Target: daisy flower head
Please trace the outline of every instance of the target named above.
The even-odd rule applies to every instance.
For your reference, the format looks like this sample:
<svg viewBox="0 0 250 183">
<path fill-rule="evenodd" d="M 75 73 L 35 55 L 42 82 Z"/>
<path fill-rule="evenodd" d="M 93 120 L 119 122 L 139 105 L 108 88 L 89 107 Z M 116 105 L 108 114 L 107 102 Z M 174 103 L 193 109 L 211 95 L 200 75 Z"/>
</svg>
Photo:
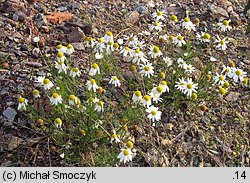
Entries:
<svg viewBox="0 0 250 183">
<path fill-rule="evenodd" d="M 35 43 L 39 43 L 40 41 L 40 40 L 39 36 L 37 36 L 33 38 L 33 42 Z"/>
<path fill-rule="evenodd" d="M 185 66 L 184 64 L 184 69 L 185 69 L 184 73 L 190 74 L 195 70 L 195 66 L 194 68 L 191 64 L 186 64 Z"/>
<path fill-rule="evenodd" d="M 165 91 L 169 92 L 169 87 L 167 86 L 167 82 L 165 81 L 161 81 L 159 85 L 160 86 L 163 88 L 163 92 L 167 92 Z"/>
<path fill-rule="evenodd" d="M 245 77 L 247 76 L 247 72 L 243 71 L 242 69 L 236 68 L 232 68 L 232 71 L 229 76 L 231 78 L 235 81 L 233 82 L 243 82 Z"/>
<path fill-rule="evenodd" d="M 150 52 L 149 50 L 148 55 L 152 58 L 156 58 L 162 55 L 162 53 L 159 47 L 157 46 L 150 46 Z"/>
<path fill-rule="evenodd" d="M 222 50 L 224 50 L 222 51 L 226 50 L 227 46 L 225 45 L 230 42 L 226 41 L 226 38 L 221 39 L 217 34 L 217 38 L 215 42 L 213 43 L 217 43 L 219 44 L 215 47 Z"/>
<path fill-rule="evenodd" d="M 223 20 L 223 22 L 218 23 L 219 28 L 224 32 L 229 31 L 230 31 L 232 27 L 228 24 L 232 21 L 230 20 Z"/>
<path fill-rule="evenodd" d="M 36 89 L 34 89 L 32 93 L 33 93 L 34 98 L 39 98 L 40 96 L 39 91 Z"/>
<path fill-rule="evenodd" d="M 94 65 L 93 63 L 89 72 L 89 75 L 92 76 L 96 75 L 96 73 L 100 74 L 100 69 L 98 64 L 96 63 L 94 63 Z"/>
<path fill-rule="evenodd" d="M 156 103 L 164 101 L 163 100 L 160 96 L 159 94 L 156 94 L 152 92 L 149 94 L 152 99 L 152 101 Z"/>
<path fill-rule="evenodd" d="M 42 83 L 43 86 L 45 90 L 49 90 L 50 88 L 54 86 L 54 84 L 47 78 L 45 78 Z"/>
<path fill-rule="evenodd" d="M 115 85 L 115 87 L 120 87 L 121 84 L 118 78 L 116 77 L 118 76 L 112 76 L 109 82 L 111 84 Z"/>
<path fill-rule="evenodd" d="M 177 82 L 176 83 L 175 87 L 182 92 L 184 92 L 185 88 L 186 90 L 187 84 L 187 82 L 183 79 L 185 78 L 180 78 L 182 79 L 178 78 L 179 81 Z"/>
<path fill-rule="evenodd" d="M 189 97 L 191 97 L 193 92 L 196 93 L 197 93 L 196 89 L 198 89 L 198 84 L 197 83 L 193 83 L 192 78 L 188 78 L 186 83 L 186 87 L 184 88 L 183 93 L 187 95 Z"/>
<path fill-rule="evenodd" d="M 173 63 L 172 59 L 166 56 L 166 57 L 163 58 L 163 60 L 166 64 L 167 67 L 170 67 Z"/>
<path fill-rule="evenodd" d="M 63 73 L 67 73 L 67 67 L 64 62 L 65 61 L 61 61 L 61 60 L 57 62 L 55 62 L 55 68 L 58 69 L 58 73 L 65 72 Z"/>
<path fill-rule="evenodd" d="M 109 32 L 106 32 L 105 36 L 103 38 L 106 43 L 110 42 L 114 42 L 113 33 L 111 31 L 107 31 Z"/>
<path fill-rule="evenodd" d="M 185 42 L 184 37 L 179 34 L 175 37 L 174 36 L 173 43 L 179 46 L 180 48 L 181 46 L 186 44 L 186 40 Z"/>
<path fill-rule="evenodd" d="M 137 35 L 147 36 L 150 36 L 152 34 L 150 32 L 145 30 L 146 31 L 143 31 Z"/>
<path fill-rule="evenodd" d="M 99 88 L 97 84 L 96 83 L 95 79 L 92 79 L 88 80 L 86 84 L 87 86 L 87 88 L 89 91 L 93 89 L 93 90 L 95 93 L 98 88 Z"/>
<path fill-rule="evenodd" d="M 154 23 L 153 21 L 153 23 L 149 25 L 149 30 L 151 31 L 156 30 L 157 31 L 161 31 L 163 26 L 162 22 L 155 21 Z"/>
<path fill-rule="evenodd" d="M 57 57 L 57 61 L 61 61 L 64 62 L 66 58 L 67 57 L 65 57 L 63 52 L 58 52 Z"/>
<path fill-rule="evenodd" d="M 111 141 L 109 142 L 113 143 L 111 142 L 119 143 L 120 141 L 120 140 L 117 135 L 115 131 L 113 131 L 111 137 Z"/>
<path fill-rule="evenodd" d="M 144 107 L 148 107 L 152 104 L 151 99 L 152 98 L 148 95 L 146 95 L 142 98 L 141 103 Z"/>
<path fill-rule="evenodd" d="M 178 66 L 179 68 L 183 68 L 184 69 L 185 68 L 187 64 L 186 63 L 182 58 L 178 58 L 177 60 Z"/>
<path fill-rule="evenodd" d="M 67 47 L 66 47 L 61 44 L 57 45 L 57 51 L 59 52 L 66 53 Z"/>
<path fill-rule="evenodd" d="M 153 92 L 153 96 L 156 95 L 160 96 L 161 94 L 165 92 L 166 90 L 164 92 L 164 88 L 163 87 L 159 85 L 159 86 L 153 88 L 151 92 L 152 94 Z"/>
<path fill-rule="evenodd" d="M 127 140 L 126 146 L 127 148 L 132 149 L 134 145 L 134 143 L 133 142 L 129 140 L 128 142 Z"/>
<path fill-rule="evenodd" d="M 72 68 L 70 71 L 69 76 L 75 78 L 76 76 L 80 77 L 81 72 L 80 71 L 78 68 Z"/>
<path fill-rule="evenodd" d="M 192 23 L 189 17 L 185 17 L 187 18 L 184 18 L 181 24 L 181 26 L 189 31 L 194 30 L 192 31 L 196 31 L 195 25 Z"/>
<path fill-rule="evenodd" d="M 69 100 L 68 98 L 69 104 L 70 105 L 74 105 L 78 104 L 78 98 L 74 95 L 69 95 Z M 79 101 L 80 101 L 80 100 L 79 99 Z M 79 105 L 80 105 L 80 104 L 79 103 Z"/>
<path fill-rule="evenodd" d="M 121 160 L 120 161 L 120 162 L 124 162 L 124 163 L 132 161 L 133 155 L 132 157 L 133 154 L 130 148 L 126 148 L 128 149 L 121 149 L 121 151 L 119 155 L 116 157 Z"/>
<path fill-rule="evenodd" d="M 86 47 L 88 47 L 93 48 L 95 45 L 95 40 L 91 37 L 87 37 L 87 41 L 86 39 L 87 42 Z"/>
<path fill-rule="evenodd" d="M 143 75 L 144 76 L 145 76 L 149 78 L 152 76 L 153 76 L 154 72 L 153 68 L 154 70 L 154 68 L 151 63 L 147 62 L 149 63 L 141 64 L 140 71 L 139 73 Z"/>
<path fill-rule="evenodd" d="M 171 15 L 170 18 L 170 24 L 171 22 L 174 26 L 177 21 L 178 23 L 178 17 L 175 15 Z"/>
<path fill-rule="evenodd" d="M 68 44 L 66 48 L 66 53 L 67 55 L 71 55 L 74 51 L 74 48 L 72 44 Z"/>
<path fill-rule="evenodd" d="M 161 117 L 162 112 L 158 110 L 158 107 L 152 106 L 149 107 L 148 105 L 148 109 L 147 107 L 146 112 L 148 113 L 147 117 L 150 121 L 151 120 L 153 121 L 151 122 L 158 121 L 162 118 Z"/>
<path fill-rule="evenodd" d="M 26 107 L 28 103 L 28 100 L 22 97 L 19 97 L 18 100 L 18 109 L 16 110 L 26 110 Z"/>
<path fill-rule="evenodd" d="M 106 47 L 104 38 L 103 37 L 99 38 L 96 42 L 95 49 L 96 51 L 103 52 L 104 51 Z"/>
<path fill-rule="evenodd" d="M 104 102 L 99 100 L 96 104 L 95 102 L 95 106 L 94 110 L 98 112 L 100 112 L 104 111 Z"/>
<path fill-rule="evenodd" d="M 161 20 L 164 21 L 165 19 L 165 15 L 166 17 L 165 12 L 164 10 L 160 11 L 158 10 L 152 14 L 152 17 L 157 21 Z"/>
<path fill-rule="evenodd" d="M 34 83 L 35 82 L 40 83 L 42 85 L 45 78 L 45 76 L 37 76 L 39 77 L 34 77 L 35 79 Z"/>
<path fill-rule="evenodd" d="M 134 53 L 134 50 L 126 46 L 119 52 L 125 57 L 129 55 L 131 57 L 133 57 Z"/>
<path fill-rule="evenodd" d="M 50 101 L 53 105 L 57 106 L 57 105 L 62 103 L 62 99 L 61 95 L 60 95 L 57 93 L 53 93 L 53 94 L 50 99 Z"/>
<path fill-rule="evenodd" d="M 200 36 L 200 34 L 197 34 L 196 38 L 200 41 L 205 43 L 206 42 L 210 42 L 210 38 L 211 38 L 210 34 L 202 32 Z"/>
<path fill-rule="evenodd" d="M 62 120 L 60 118 L 56 118 L 54 122 L 54 123 L 57 128 L 61 128 L 62 124 Z"/>
<path fill-rule="evenodd" d="M 214 78 L 215 83 L 217 83 L 222 86 L 226 80 L 224 79 L 226 79 L 225 75 L 216 73 L 216 77 L 215 75 Z"/>
<path fill-rule="evenodd" d="M 95 58 L 98 60 L 102 59 L 103 58 L 103 54 L 99 52 L 96 52 L 95 54 Z"/>
<path fill-rule="evenodd" d="M 142 97 L 142 95 L 140 91 L 135 91 L 133 94 L 132 99 L 134 103 L 141 103 Z"/>
<path fill-rule="evenodd" d="M 228 66 L 223 65 L 223 68 L 221 73 L 223 74 L 224 72 L 226 76 L 229 76 L 231 74 L 232 70 L 232 68 Z"/>
</svg>

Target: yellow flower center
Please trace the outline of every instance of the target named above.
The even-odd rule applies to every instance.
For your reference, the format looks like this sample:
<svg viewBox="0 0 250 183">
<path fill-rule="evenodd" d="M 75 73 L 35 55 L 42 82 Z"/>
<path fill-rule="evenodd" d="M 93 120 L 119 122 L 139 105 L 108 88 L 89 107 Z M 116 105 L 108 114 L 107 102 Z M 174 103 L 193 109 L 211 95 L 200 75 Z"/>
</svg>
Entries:
<svg viewBox="0 0 250 183">
<path fill-rule="evenodd" d="M 59 61 L 58 63 L 59 65 L 63 65 L 65 63 L 63 61 Z"/>
<path fill-rule="evenodd" d="M 174 40 L 174 36 L 171 35 L 171 37 L 170 35 L 168 39 L 172 42 Z"/>
<path fill-rule="evenodd" d="M 128 150 L 124 150 L 123 153 L 126 157 L 127 156 L 129 155 L 129 151 Z"/>
<path fill-rule="evenodd" d="M 152 113 L 151 114 L 154 116 L 156 116 L 157 112 L 154 110 L 150 112 Z"/>
<path fill-rule="evenodd" d="M 98 105 L 102 107 L 104 103 L 105 102 L 100 101 L 99 100 Z"/>
<path fill-rule="evenodd" d="M 47 85 L 48 84 L 50 83 L 50 80 L 48 79 L 44 79 L 43 84 Z"/>
<path fill-rule="evenodd" d="M 224 39 L 223 41 L 222 39 L 220 42 L 221 45 L 224 45 L 225 43 Z"/>
<path fill-rule="evenodd" d="M 211 75 L 206 75 L 207 80 L 209 81 L 213 78 L 212 77 Z"/>
<path fill-rule="evenodd" d="M 67 47 L 69 49 L 73 48 L 73 45 L 72 44 L 68 44 Z"/>
<path fill-rule="evenodd" d="M 116 134 L 112 134 L 112 138 L 117 138 L 117 135 Z"/>
<path fill-rule="evenodd" d="M 113 44 L 114 48 L 118 48 L 119 46 L 119 44 L 117 43 L 115 43 Z"/>
<path fill-rule="evenodd" d="M 230 61 L 228 65 L 231 67 L 235 67 L 235 63 L 232 61 Z"/>
<path fill-rule="evenodd" d="M 227 81 L 225 82 L 224 82 L 223 86 L 224 88 L 228 88 L 230 85 L 231 84 Z"/>
<path fill-rule="evenodd" d="M 145 95 L 143 98 L 145 99 L 143 100 L 150 101 L 150 99 L 151 99 L 149 95 Z"/>
<path fill-rule="evenodd" d="M 193 87 L 193 85 L 191 84 L 187 84 L 187 88 L 190 89 L 194 88 Z"/>
<path fill-rule="evenodd" d="M 150 67 L 146 65 L 144 69 L 146 71 L 150 71 Z"/>
<path fill-rule="evenodd" d="M 96 83 L 97 82 L 93 79 L 90 79 L 90 82 L 92 85 Z"/>
<path fill-rule="evenodd" d="M 126 143 L 126 145 L 128 148 L 132 148 L 133 146 L 133 142 L 129 141 Z"/>
<path fill-rule="evenodd" d="M 153 48 L 153 52 L 155 53 L 159 53 L 160 51 L 159 47 L 155 46 Z"/>
<path fill-rule="evenodd" d="M 244 78 L 244 80 L 242 81 L 244 85 L 247 85 L 248 83 L 248 78 Z"/>
<path fill-rule="evenodd" d="M 104 42 L 104 39 L 103 38 L 99 38 L 98 41 L 100 43 Z"/>
<path fill-rule="evenodd" d="M 229 21 L 228 20 L 224 20 L 223 23 L 223 25 L 228 26 L 229 25 Z"/>
<path fill-rule="evenodd" d="M 136 49 L 135 51 L 138 55 L 141 51 L 139 49 Z"/>
<path fill-rule="evenodd" d="M 219 76 L 219 80 L 224 81 L 225 80 L 225 76 L 221 76 L 223 75 Z"/>
<path fill-rule="evenodd" d="M 188 17 L 184 18 L 185 23 L 186 22 L 189 22 L 191 20 L 189 19 L 191 18 Z"/>
<path fill-rule="evenodd" d="M 219 90 L 219 92 L 222 96 L 223 95 L 226 93 L 226 89 L 221 87 Z"/>
<path fill-rule="evenodd" d="M 61 49 L 63 47 L 60 43 L 57 47 L 57 49 Z"/>
<path fill-rule="evenodd" d="M 115 76 L 114 75 L 113 80 L 117 81 L 119 79 Z"/>
<path fill-rule="evenodd" d="M 242 71 L 241 70 L 237 70 L 235 73 L 237 74 L 235 75 L 241 76 L 242 75 Z"/>
<path fill-rule="evenodd" d="M 131 49 L 129 47 L 125 47 L 125 50 L 128 51 Z"/>
<path fill-rule="evenodd" d="M 139 97 L 141 96 L 141 92 L 140 91 L 136 91 L 135 94 L 138 98 Z"/>
<path fill-rule="evenodd" d="M 191 98 L 194 100 L 198 99 L 197 98 L 197 94 L 196 93 L 192 93 Z"/>
<path fill-rule="evenodd" d="M 161 81 L 161 83 L 159 84 L 163 85 L 167 85 L 167 82 L 165 81 Z"/>
<path fill-rule="evenodd" d="M 113 35 L 111 31 L 109 31 L 106 33 L 108 36 L 112 36 Z"/>
<path fill-rule="evenodd" d="M 182 39 L 184 38 L 180 35 L 176 38 L 180 41 L 184 40 Z"/>
<path fill-rule="evenodd" d="M 173 15 L 171 15 L 170 20 L 173 21 L 177 21 L 177 16 Z"/>
<path fill-rule="evenodd" d="M 161 72 L 160 72 L 159 76 L 161 79 L 165 79 L 165 73 Z"/>
<path fill-rule="evenodd" d="M 19 98 L 18 99 L 19 104 L 20 103 L 24 103 L 25 99 L 26 98 L 21 97 Z"/>
<path fill-rule="evenodd" d="M 84 130 L 82 128 L 79 132 L 81 136 L 82 135 L 85 136 L 86 134 Z"/>
<path fill-rule="evenodd" d="M 211 36 L 209 35 L 211 34 L 205 33 L 203 37 L 205 39 L 210 39 Z"/>
<path fill-rule="evenodd" d="M 35 89 L 34 91 L 33 89 L 33 94 L 36 95 L 40 94 L 39 93 L 39 91 Z"/>
<path fill-rule="evenodd" d="M 162 86 L 158 86 L 156 90 L 160 93 L 163 91 L 163 87 Z"/>
<path fill-rule="evenodd" d="M 61 52 L 58 52 L 57 56 L 60 58 L 61 58 L 65 55 Z"/>
<path fill-rule="evenodd" d="M 90 42 L 94 41 L 93 40 L 93 38 L 91 37 L 87 37 L 87 41 Z"/>
<path fill-rule="evenodd" d="M 158 22 L 154 22 L 154 26 L 158 26 L 160 24 Z"/>
<path fill-rule="evenodd" d="M 58 98 L 60 96 L 56 93 L 53 93 L 52 97 L 53 95 L 53 98 Z"/>
<path fill-rule="evenodd" d="M 80 70 L 77 68 L 73 68 L 72 71 L 74 72 L 78 72 Z"/>
<path fill-rule="evenodd" d="M 55 121 L 56 124 L 61 125 L 62 124 L 62 120 L 60 118 L 56 118 Z"/>
<path fill-rule="evenodd" d="M 228 73 L 230 73 L 230 69 L 228 68 L 227 67 L 225 71 Z"/>
<path fill-rule="evenodd" d="M 99 68 L 98 64 L 94 63 L 93 65 L 92 63 L 92 68 L 97 69 Z"/>
<path fill-rule="evenodd" d="M 74 101 L 76 97 L 75 95 L 69 95 L 69 100 Z"/>
<path fill-rule="evenodd" d="M 162 16 L 163 14 L 163 12 L 159 11 L 157 12 L 157 16 Z"/>
</svg>

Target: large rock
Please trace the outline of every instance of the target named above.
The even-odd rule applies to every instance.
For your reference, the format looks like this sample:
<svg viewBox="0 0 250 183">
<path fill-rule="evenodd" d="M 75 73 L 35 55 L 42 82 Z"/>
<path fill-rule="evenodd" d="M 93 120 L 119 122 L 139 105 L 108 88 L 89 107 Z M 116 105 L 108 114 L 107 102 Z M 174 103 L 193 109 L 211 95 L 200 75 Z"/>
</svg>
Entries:
<svg viewBox="0 0 250 183">
<path fill-rule="evenodd" d="M 3 115 L 7 118 L 9 122 L 13 122 L 15 117 L 17 113 L 16 110 L 10 107 L 8 107 L 3 113 Z"/>
<path fill-rule="evenodd" d="M 207 9 L 211 12 L 211 16 L 215 18 L 221 18 L 219 17 L 227 18 L 229 17 L 228 12 L 224 9 L 220 7 L 213 4 L 208 4 L 208 8 Z"/>
</svg>

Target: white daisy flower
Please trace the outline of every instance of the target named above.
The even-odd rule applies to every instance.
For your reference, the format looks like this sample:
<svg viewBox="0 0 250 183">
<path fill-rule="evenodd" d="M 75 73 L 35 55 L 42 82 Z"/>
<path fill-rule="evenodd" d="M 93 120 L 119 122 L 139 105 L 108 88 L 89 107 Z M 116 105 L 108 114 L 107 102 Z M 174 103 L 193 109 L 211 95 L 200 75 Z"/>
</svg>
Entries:
<svg viewBox="0 0 250 183">
<path fill-rule="evenodd" d="M 152 98 L 148 95 L 146 95 L 142 98 L 141 103 L 144 107 L 148 107 L 152 104 L 151 99 Z"/>
<path fill-rule="evenodd" d="M 158 121 L 162 118 L 161 117 L 162 112 L 158 110 L 158 107 L 150 106 L 151 107 L 147 106 L 149 107 L 146 109 L 147 114 L 148 113 L 147 117 L 150 121 L 151 120 L 153 121 L 151 122 Z"/>
<path fill-rule="evenodd" d="M 59 62 L 55 62 L 55 68 L 58 69 L 58 73 L 65 72 L 63 73 L 67 73 L 67 67 L 63 61 L 57 61 Z"/>
<path fill-rule="evenodd" d="M 114 130 L 111 136 L 111 141 L 109 142 L 113 143 L 111 142 L 119 143 L 120 141 L 120 140 L 117 135 L 115 131 Z"/>
<path fill-rule="evenodd" d="M 170 18 L 170 23 L 174 25 L 175 25 L 176 22 L 178 22 L 178 19 L 176 15 L 171 15 Z"/>
<path fill-rule="evenodd" d="M 245 80 L 243 79 L 247 76 L 247 72 L 243 71 L 242 69 L 236 68 L 232 68 L 232 71 L 229 76 L 231 78 L 235 81 L 233 82 L 241 82 Z"/>
<path fill-rule="evenodd" d="M 218 25 L 223 32 L 226 32 L 227 30 L 230 31 L 232 27 L 228 24 L 232 21 L 230 20 L 224 20 L 223 22 L 219 23 L 218 24 Z"/>
<path fill-rule="evenodd" d="M 173 43 L 179 46 L 180 47 L 183 45 L 187 44 L 186 43 L 183 37 L 183 35 L 182 37 L 179 33 L 177 36 L 173 38 Z"/>
<path fill-rule="evenodd" d="M 195 66 L 194 68 L 191 64 L 186 64 L 185 66 L 184 64 L 184 69 L 185 69 L 184 73 L 190 74 L 195 70 Z"/>
<path fill-rule="evenodd" d="M 39 98 L 40 96 L 39 91 L 35 89 L 34 88 L 33 93 L 34 98 Z"/>
<path fill-rule="evenodd" d="M 214 57 L 212 55 L 210 58 L 210 61 L 214 62 L 218 60 Z"/>
<path fill-rule="evenodd" d="M 74 46 L 73 48 L 72 44 L 68 44 L 67 46 L 66 53 L 67 55 L 71 55 L 74 51 Z"/>
<path fill-rule="evenodd" d="M 45 78 L 45 76 L 37 76 L 39 77 L 35 77 L 35 82 L 37 82 L 41 84 L 43 84 L 43 82 Z"/>
<path fill-rule="evenodd" d="M 158 46 L 150 46 L 150 52 L 149 50 L 148 55 L 152 58 L 156 58 L 162 55 L 162 53 L 159 48 Z"/>
<path fill-rule="evenodd" d="M 135 91 L 132 97 L 133 102 L 136 103 L 141 103 L 142 97 L 142 95 L 140 91 Z"/>
<path fill-rule="evenodd" d="M 181 26 L 188 30 L 189 31 L 194 30 L 192 31 L 196 31 L 195 26 L 192 22 L 191 22 L 189 17 L 185 17 L 187 18 L 184 18 L 183 23 L 182 21 Z"/>
<path fill-rule="evenodd" d="M 184 69 L 185 68 L 187 64 L 186 63 L 182 58 L 178 58 L 177 60 L 178 66 L 179 68 L 183 68 Z"/>
<path fill-rule="evenodd" d="M 22 97 L 19 97 L 18 100 L 18 109 L 16 110 L 26 110 L 26 107 L 28 103 L 28 100 Z"/>
<path fill-rule="evenodd" d="M 165 15 L 166 17 L 164 9 L 163 11 L 158 11 L 158 10 L 152 14 L 152 17 L 157 21 L 161 20 L 164 21 L 165 19 Z"/>
<path fill-rule="evenodd" d="M 132 161 L 133 155 L 132 157 L 133 154 L 130 148 L 126 148 L 128 149 L 121 149 L 121 151 L 117 158 L 120 159 L 120 162 L 124 162 L 125 163 L 131 161 Z"/>
<path fill-rule="evenodd" d="M 167 92 L 165 91 L 169 92 L 169 87 L 167 86 L 167 82 L 165 81 L 161 81 L 159 85 L 160 86 L 163 88 L 163 92 Z"/>
<path fill-rule="evenodd" d="M 87 37 L 87 42 L 86 47 L 94 48 L 95 44 L 95 40 L 91 37 Z"/>
<path fill-rule="evenodd" d="M 225 76 L 229 76 L 231 74 L 232 70 L 232 68 L 228 66 L 223 65 L 222 72 L 221 71 L 222 74 L 225 73 Z"/>
<path fill-rule="evenodd" d="M 226 38 L 222 39 L 217 35 L 217 38 L 215 42 L 213 43 L 217 43 L 219 44 L 215 47 L 222 50 L 226 50 L 227 46 L 225 45 L 230 42 L 226 41 Z"/>
<path fill-rule="evenodd" d="M 118 78 L 116 77 L 118 76 L 112 76 L 109 82 L 111 84 L 115 85 L 116 88 L 118 86 L 119 88 L 121 84 Z"/>
<path fill-rule="evenodd" d="M 95 49 L 97 52 L 101 52 L 102 53 L 105 49 L 106 48 L 105 41 L 103 37 L 99 38 L 96 42 Z"/>
<path fill-rule="evenodd" d="M 95 107 L 94 110 L 98 112 L 100 112 L 104 111 L 104 102 L 102 101 L 97 101 L 99 102 L 95 103 Z"/>
<path fill-rule="evenodd" d="M 152 92 L 149 94 L 153 101 L 153 102 L 158 103 L 158 102 L 162 102 L 163 100 L 164 99 L 160 98 L 160 95 L 156 94 L 155 94 Z"/>
<path fill-rule="evenodd" d="M 60 118 L 56 118 L 54 122 L 54 123 L 57 128 L 61 128 L 62 124 L 62 120 Z"/>
<path fill-rule="evenodd" d="M 163 87 L 159 85 L 160 86 L 154 87 L 153 88 L 151 92 L 153 95 L 154 96 L 155 95 L 159 95 L 160 96 L 163 92 L 164 94 L 164 88 Z M 165 89 L 165 91 L 166 91 L 166 90 Z"/>
<path fill-rule="evenodd" d="M 184 88 L 183 93 L 187 95 L 189 97 L 191 97 L 193 92 L 196 93 L 197 93 L 196 89 L 198 89 L 198 84 L 197 83 L 193 83 L 192 78 L 188 78 L 187 80 L 185 90 Z"/>
<path fill-rule="evenodd" d="M 196 37 L 199 41 L 204 42 L 210 42 L 210 38 L 211 38 L 210 34 L 202 32 L 201 31 L 201 35 L 197 33 Z"/>
<path fill-rule="evenodd" d="M 131 57 L 133 57 L 134 53 L 134 50 L 126 46 L 127 47 L 125 47 L 119 52 L 125 57 L 129 55 Z"/>
<path fill-rule="evenodd" d="M 96 73 L 100 74 L 100 69 L 97 63 L 94 63 L 94 65 L 93 63 L 89 72 L 89 75 L 92 76 L 96 75 Z"/>
<path fill-rule="evenodd" d="M 69 74 L 69 76 L 74 78 L 74 77 L 78 76 L 79 78 L 81 73 L 80 70 L 77 68 L 72 68 Z"/>
<path fill-rule="evenodd" d="M 62 103 L 62 99 L 61 95 L 60 95 L 57 93 L 53 93 L 53 94 L 50 99 L 50 101 L 53 105 L 57 106 L 57 105 Z"/>
<path fill-rule="evenodd" d="M 154 68 L 151 63 L 144 63 L 146 64 L 141 64 L 140 70 L 142 70 L 138 73 L 142 74 L 142 75 L 147 77 L 150 78 L 150 76 L 153 76 L 154 72 L 153 68 L 154 70 Z"/>
<path fill-rule="evenodd" d="M 184 92 L 185 88 L 186 90 L 187 84 L 187 82 L 183 79 L 185 78 L 180 78 L 182 79 L 178 78 L 179 82 L 176 82 L 176 83 L 175 87 L 182 92 Z"/>
<path fill-rule="evenodd" d="M 87 81 L 86 85 L 88 90 L 90 91 L 92 88 L 95 93 L 98 88 L 99 88 L 97 84 L 96 83 L 95 79 L 91 79 Z"/>
<path fill-rule="evenodd" d="M 49 90 L 50 88 L 54 86 L 54 85 L 50 80 L 46 78 L 46 79 L 43 80 L 42 84 L 45 90 Z"/>
<path fill-rule="evenodd" d="M 33 42 L 38 43 L 40 42 L 40 40 L 39 36 L 37 36 L 33 38 Z"/>
<path fill-rule="evenodd" d="M 98 61 L 99 60 L 103 58 L 103 54 L 98 52 L 95 53 L 95 57 Z"/>
<path fill-rule="evenodd" d="M 64 62 L 66 58 L 67 57 L 65 57 L 63 52 L 58 52 L 57 57 L 57 61 L 61 61 Z"/>
<path fill-rule="evenodd" d="M 149 30 L 151 31 L 156 30 L 157 31 L 161 31 L 163 26 L 162 22 L 158 22 L 157 21 L 153 22 L 150 26 L 149 24 Z"/>
<path fill-rule="evenodd" d="M 111 31 L 107 31 L 109 32 L 106 32 L 105 36 L 103 38 L 106 43 L 110 42 L 114 42 L 113 33 Z"/>
<path fill-rule="evenodd" d="M 173 63 L 172 59 L 166 56 L 166 57 L 163 58 L 163 60 L 166 64 L 167 67 L 170 67 Z"/>
<path fill-rule="evenodd" d="M 69 95 L 69 100 L 68 98 L 69 104 L 69 105 L 73 105 L 73 106 L 77 104 L 78 104 L 78 98 L 74 95 Z M 80 101 L 80 100 L 79 99 L 79 101 Z"/>
<path fill-rule="evenodd" d="M 58 46 L 57 44 L 57 51 L 59 52 L 66 53 L 67 47 L 62 45 L 63 44 L 59 44 Z"/>
<path fill-rule="evenodd" d="M 145 30 L 146 31 L 143 31 L 137 35 L 147 36 L 150 36 L 152 34 L 150 32 Z"/>
<path fill-rule="evenodd" d="M 224 84 L 226 80 L 224 79 L 226 79 L 225 75 L 216 73 L 216 77 L 215 75 L 214 78 L 215 83 L 217 83 L 222 86 L 224 85 L 222 84 Z"/>
</svg>

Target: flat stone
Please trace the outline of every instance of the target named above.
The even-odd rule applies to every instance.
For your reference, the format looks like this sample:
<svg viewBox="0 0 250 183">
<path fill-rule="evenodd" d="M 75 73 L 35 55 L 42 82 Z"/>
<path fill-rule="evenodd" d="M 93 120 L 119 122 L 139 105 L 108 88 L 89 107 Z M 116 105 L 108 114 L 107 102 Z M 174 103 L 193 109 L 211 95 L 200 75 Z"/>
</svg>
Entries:
<svg viewBox="0 0 250 183">
<path fill-rule="evenodd" d="M 141 14 L 147 14 L 148 12 L 148 7 L 147 6 L 139 5 L 141 6 L 137 6 L 135 9 L 135 11 L 136 11 Z"/>
<path fill-rule="evenodd" d="M 85 47 L 83 43 L 81 42 L 77 42 L 72 44 L 75 49 L 78 50 L 85 50 Z"/>
<path fill-rule="evenodd" d="M 68 39 L 69 43 L 81 42 L 83 40 L 85 36 L 84 32 L 78 27 L 79 28 L 72 28 L 72 32 L 69 34 Z"/>
<path fill-rule="evenodd" d="M 240 95 L 240 93 L 236 92 L 229 92 L 225 98 L 227 101 L 233 102 L 237 101 Z"/>
<path fill-rule="evenodd" d="M 10 107 L 8 107 L 3 113 L 3 115 L 7 118 L 9 122 L 13 122 L 15 117 L 17 113 L 15 109 Z"/>
<path fill-rule="evenodd" d="M 12 136 L 8 144 L 8 150 L 13 150 L 17 148 L 21 143 L 23 140 L 22 139 L 18 137 Z"/>
<path fill-rule="evenodd" d="M 212 4 L 208 4 L 207 10 L 208 9 L 210 12 L 211 10 L 211 16 L 215 18 L 219 18 L 222 17 L 227 18 L 229 17 L 228 12 L 224 9 L 218 6 Z"/>
<path fill-rule="evenodd" d="M 140 18 L 140 14 L 136 11 L 134 11 L 130 13 L 127 18 L 127 22 L 131 24 L 135 24 L 139 19 Z"/>
</svg>

